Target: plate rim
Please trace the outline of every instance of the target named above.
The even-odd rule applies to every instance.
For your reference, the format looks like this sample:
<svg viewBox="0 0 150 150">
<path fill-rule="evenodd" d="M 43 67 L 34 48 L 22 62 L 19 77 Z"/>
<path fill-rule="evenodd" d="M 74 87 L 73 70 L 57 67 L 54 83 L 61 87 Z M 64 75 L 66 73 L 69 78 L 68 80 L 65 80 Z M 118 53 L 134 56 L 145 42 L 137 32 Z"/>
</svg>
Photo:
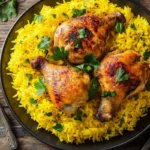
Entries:
<svg viewBox="0 0 150 150">
<path fill-rule="evenodd" d="M 34 137 L 38 139 L 40 141 L 41 141 L 49 146 L 56 148 L 58 148 L 62 149 L 62 147 L 59 147 L 59 146 L 52 143 L 51 144 L 46 141 L 38 136 L 38 135 L 29 129 L 19 118 L 14 111 L 10 104 L 6 93 L 4 89 L 4 86 L 2 78 L 2 62 L 3 64 L 2 60 L 5 47 L 6 43 L 6 42 L 8 38 L 11 34 L 14 27 L 23 16 L 31 9 L 35 6 L 42 2 L 43 1 L 45 0 L 39 0 L 27 9 L 19 16 L 11 27 L 2 45 L 1 57 L 0 58 L 1 59 L 0 62 L 0 83 L 3 95 L 6 102 L 8 106 L 11 111 L 11 112 L 15 118 L 24 129 Z M 103 150 L 109 150 L 115 148 L 117 148 L 126 144 L 134 140 L 145 132 L 150 128 L 150 124 L 145 127 L 147 128 L 145 128 L 140 132 L 133 137 L 117 145 L 111 146 L 110 148 L 104 149 L 100 149 Z M 138 5 L 148 13 L 150 14 L 150 11 L 138 1 L 136 0 L 129 0 L 132 1 L 134 3 L 136 3 Z M 52 134 L 51 131 L 50 134 Z M 68 144 L 66 143 L 65 143 L 66 145 Z M 68 150 L 70 150 L 69 148 Z M 110 1 L 111 3 L 111 0 Z"/>
</svg>

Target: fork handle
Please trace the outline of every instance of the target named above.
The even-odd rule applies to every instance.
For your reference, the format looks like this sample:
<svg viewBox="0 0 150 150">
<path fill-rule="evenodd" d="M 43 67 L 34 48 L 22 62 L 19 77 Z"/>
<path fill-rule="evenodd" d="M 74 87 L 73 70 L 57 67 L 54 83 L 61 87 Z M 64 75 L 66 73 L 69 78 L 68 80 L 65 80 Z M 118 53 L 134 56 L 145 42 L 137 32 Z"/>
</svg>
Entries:
<svg viewBox="0 0 150 150">
<path fill-rule="evenodd" d="M 2 107 L 0 103 L 0 114 L 2 119 L 2 123 L 3 123 L 6 135 L 7 139 L 11 149 L 15 150 L 16 149 L 17 149 L 18 144 L 16 138 L 13 133 L 8 122 L 8 119 L 5 112 Z"/>
</svg>

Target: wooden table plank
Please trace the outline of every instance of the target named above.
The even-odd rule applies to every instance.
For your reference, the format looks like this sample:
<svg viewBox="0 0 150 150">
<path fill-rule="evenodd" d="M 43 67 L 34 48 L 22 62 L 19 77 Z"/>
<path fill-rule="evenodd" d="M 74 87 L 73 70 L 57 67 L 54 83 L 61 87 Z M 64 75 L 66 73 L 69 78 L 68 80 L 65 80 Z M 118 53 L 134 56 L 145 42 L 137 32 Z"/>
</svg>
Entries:
<svg viewBox="0 0 150 150">
<path fill-rule="evenodd" d="M 54 148 L 52 148 L 41 142 L 30 135 L 26 130 L 22 128 L 18 122 L 11 113 L 4 99 L 1 88 L 0 89 L 0 102 L 3 106 L 5 109 L 5 111 L 9 118 L 12 129 L 17 137 L 17 139 L 19 142 L 19 150 L 57 150 Z M 8 22 L 4 23 L 0 22 L 0 53 L 1 55 L 1 51 L 2 45 L 8 32 L 14 23 L 16 19 L 28 8 L 38 0 L 17 0 L 18 4 L 18 14 L 17 18 L 14 18 L 10 19 Z M 116 150 L 139 150 L 141 149 L 141 145 L 143 145 L 147 139 L 150 132 L 150 130 L 147 131 L 147 132 L 138 138 L 134 141 L 122 147 L 115 149 Z M 7 144 L 7 140 L 6 140 L 3 126 L 0 120 L 0 146 L 3 145 Z M 141 0 L 142 4 L 148 8 L 150 11 L 150 0 Z"/>
<path fill-rule="evenodd" d="M 35 138 L 30 136 L 24 136 L 23 138 L 19 138 L 18 140 L 19 144 L 18 146 L 18 150 L 57 150 L 54 148 L 50 147 L 47 145 L 41 142 Z M 0 146 L 5 145 L 7 145 L 7 141 L 5 137 L 2 137 L 0 141 Z"/>
<path fill-rule="evenodd" d="M 150 10 L 150 0 L 141 0 L 141 2 L 146 8 Z"/>
</svg>

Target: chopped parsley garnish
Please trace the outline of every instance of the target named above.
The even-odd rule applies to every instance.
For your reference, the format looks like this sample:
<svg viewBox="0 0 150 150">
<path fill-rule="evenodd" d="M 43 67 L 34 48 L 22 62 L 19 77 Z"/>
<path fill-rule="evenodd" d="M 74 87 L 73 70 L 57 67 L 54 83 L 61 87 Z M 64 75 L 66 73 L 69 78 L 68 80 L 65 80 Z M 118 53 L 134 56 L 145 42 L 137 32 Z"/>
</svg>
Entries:
<svg viewBox="0 0 150 150">
<path fill-rule="evenodd" d="M 72 12 L 73 16 L 71 17 L 74 17 L 75 19 L 75 17 L 84 15 L 86 13 L 86 9 L 85 8 L 80 10 L 78 9 L 72 9 Z"/>
<path fill-rule="evenodd" d="M 16 0 L 12 0 L 7 3 L 6 2 L 7 1 L 2 0 L 1 3 L 2 4 L 6 3 L 4 6 L 4 7 L 1 8 L 0 13 L 0 17 L 1 21 L 5 22 L 9 20 L 7 19 L 13 18 L 11 17 L 16 17 L 17 16 L 16 7 Z"/>
<path fill-rule="evenodd" d="M 75 46 L 75 48 L 82 48 L 82 44 L 80 40 L 78 39 L 73 39 L 73 42 Z"/>
<path fill-rule="evenodd" d="M 124 70 L 125 69 L 119 68 L 116 73 L 116 82 L 121 82 L 125 81 L 129 79 L 129 74 L 126 74 Z"/>
<path fill-rule="evenodd" d="M 50 46 L 50 37 L 46 36 L 43 36 L 40 43 L 39 43 L 37 47 L 40 49 L 44 50 L 44 53 L 47 54 L 48 50 L 48 49 Z"/>
<path fill-rule="evenodd" d="M 85 29 L 83 28 L 78 30 L 79 37 L 80 39 L 85 38 L 87 37 L 87 33 Z"/>
<path fill-rule="evenodd" d="M 86 62 L 80 65 L 77 65 L 75 68 L 77 71 L 78 69 L 84 71 L 85 72 L 89 72 L 93 70 L 93 69 L 97 69 L 99 67 L 100 63 L 101 62 L 97 61 L 95 55 L 92 53 L 88 55 L 84 58 L 85 61 Z"/>
<path fill-rule="evenodd" d="M 25 63 L 29 64 L 31 62 L 29 61 L 31 60 L 27 59 L 26 58 Z"/>
<path fill-rule="evenodd" d="M 6 0 L 0 0 L 0 5 L 2 5 L 8 1 Z"/>
<path fill-rule="evenodd" d="M 66 60 L 69 55 L 69 51 L 66 51 L 64 47 L 58 48 L 60 47 L 54 47 L 54 52 L 52 56 L 49 57 L 52 58 L 54 60 Z"/>
<path fill-rule="evenodd" d="M 32 74 L 26 74 L 26 78 L 27 77 L 29 81 L 31 81 L 33 77 Z"/>
<path fill-rule="evenodd" d="M 39 37 L 40 36 L 36 35 L 36 38 L 39 39 Z"/>
<path fill-rule="evenodd" d="M 116 92 L 117 91 L 112 91 L 111 94 L 112 97 L 115 97 L 117 95 Z"/>
<path fill-rule="evenodd" d="M 80 65 L 75 66 L 75 69 L 76 71 L 81 70 L 87 73 L 91 72 L 93 69 L 93 67 L 88 64 L 85 63 Z"/>
<path fill-rule="evenodd" d="M 38 106 L 37 100 L 33 98 L 30 98 L 30 101 L 33 105 Z"/>
<path fill-rule="evenodd" d="M 108 91 L 104 91 L 103 95 L 101 96 L 104 97 L 115 97 L 117 95 L 116 92 L 117 91 L 111 91 L 113 92 Z"/>
<path fill-rule="evenodd" d="M 63 11 L 62 15 L 66 18 L 69 19 L 69 16 L 65 13 Z"/>
<path fill-rule="evenodd" d="M 47 113 L 44 114 L 49 117 L 52 116 L 52 112 L 49 112 Z"/>
<path fill-rule="evenodd" d="M 134 100 L 137 100 L 139 97 L 139 95 L 137 94 L 135 95 L 134 96 Z"/>
<path fill-rule="evenodd" d="M 50 15 L 54 18 L 56 18 L 56 14 L 52 14 Z"/>
<path fill-rule="evenodd" d="M 144 39 L 143 38 L 142 36 L 139 36 L 139 41 Z"/>
<path fill-rule="evenodd" d="M 74 120 L 77 120 L 82 121 L 82 113 L 83 115 L 82 111 L 78 111 L 75 117 L 74 116 Z"/>
<path fill-rule="evenodd" d="M 37 90 L 37 94 L 36 92 L 37 95 L 43 94 L 46 90 L 46 87 L 44 83 L 44 78 L 39 78 L 39 82 L 35 82 L 34 85 L 34 86 Z"/>
<path fill-rule="evenodd" d="M 144 33 L 144 31 L 140 37 L 139 35 L 139 41 L 143 40 Z"/>
<path fill-rule="evenodd" d="M 146 90 L 149 91 L 150 91 L 150 81 L 148 81 L 146 85 Z"/>
<path fill-rule="evenodd" d="M 35 21 L 42 22 L 43 18 L 43 15 L 38 14 L 34 14 L 34 16 L 33 20 Z"/>
<path fill-rule="evenodd" d="M 137 29 L 134 23 L 129 26 L 134 30 L 138 30 Z"/>
<path fill-rule="evenodd" d="M 58 132 L 62 132 L 64 128 L 61 124 L 57 123 L 55 124 L 57 125 L 53 126 L 53 129 L 57 130 Z"/>
<path fill-rule="evenodd" d="M 116 30 L 118 33 L 122 33 L 126 31 L 125 30 L 124 23 L 119 23 L 119 21 L 116 25 Z"/>
<path fill-rule="evenodd" d="M 89 100 L 93 100 L 94 99 L 96 95 L 99 90 L 99 85 L 100 87 L 99 82 L 97 78 L 93 78 L 91 81 L 90 85 L 89 94 Z"/>
<path fill-rule="evenodd" d="M 111 134 L 113 132 L 111 130 L 107 130 L 107 134 Z"/>
<path fill-rule="evenodd" d="M 120 119 L 120 123 L 119 125 L 121 128 L 124 122 L 124 118 L 123 117 Z"/>
<path fill-rule="evenodd" d="M 150 51 L 147 49 L 146 49 L 143 55 L 143 57 L 145 61 L 149 59 L 148 58 L 150 57 Z"/>
<path fill-rule="evenodd" d="M 96 60 L 96 58 L 94 54 L 92 53 L 88 55 L 84 58 L 86 63 L 88 63 L 96 69 L 98 69 L 100 65 L 100 62 Z"/>
<path fill-rule="evenodd" d="M 81 64 L 76 66 L 75 65 L 75 69 L 76 71 L 81 70 L 88 73 L 89 72 L 93 70 L 93 69 L 90 65 L 86 64 Z"/>
</svg>

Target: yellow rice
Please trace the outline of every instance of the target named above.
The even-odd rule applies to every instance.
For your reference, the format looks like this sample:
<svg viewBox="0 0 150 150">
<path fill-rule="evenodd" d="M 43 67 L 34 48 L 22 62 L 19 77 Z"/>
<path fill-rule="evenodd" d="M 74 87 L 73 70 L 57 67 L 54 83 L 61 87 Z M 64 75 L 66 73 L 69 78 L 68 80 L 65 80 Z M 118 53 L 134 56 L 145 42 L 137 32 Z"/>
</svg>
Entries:
<svg viewBox="0 0 150 150">
<path fill-rule="evenodd" d="M 120 134 L 122 135 L 124 130 L 132 131 L 135 127 L 138 120 L 139 121 L 141 117 L 145 116 L 150 106 L 150 92 L 144 91 L 139 93 L 139 97 L 136 101 L 133 97 L 132 99 L 127 99 L 122 105 L 120 110 L 116 116 L 112 120 L 108 122 L 102 123 L 98 120 L 95 117 L 99 104 L 98 100 L 96 99 L 89 102 L 84 106 L 80 110 L 88 116 L 86 117 L 82 117 L 83 121 L 74 120 L 74 116 L 72 117 L 69 116 L 56 108 L 51 101 L 49 96 L 46 94 L 39 95 L 41 96 L 36 95 L 36 90 L 33 84 L 38 81 L 39 77 L 42 77 L 42 74 L 32 69 L 30 64 L 25 63 L 26 58 L 30 60 L 30 61 L 38 56 L 46 56 L 41 49 L 40 51 L 37 47 L 41 40 L 42 36 L 49 36 L 51 39 L 51 47 L 49 51 L 51 51 L 55 29 L 57 28 L 59 24 L 67 20 L 69 20 L 62 15 L 64 11 L 71 19 L 72 15 L 72 8 L 81 9 L 86 7 L 88 14 L 98 15 L 98 16 L 104 13 L 108 14 L 117 11 L 121 11 L 125 16 L 127 21 L 125 24 L 126 32 L 121 34 L 115 32 L 115 28 L 111 33 L 111 36 L 108 42 L 107 47 L 108 50 L 114 50 L 119 48 L 125 50 L 131 49 L 137 51 L 138 51 L 142 56 L 146 49 L 150 48 L 150 26 L 147 21 L 147 20 L 142 17 L 138 16 L 134 16 L 131 9 L 127 6 L 123 9 L 114 4 L 111 3 L 107 0 L 90 0 L 86 1 L 82 0 L 73 0 L 70 2 L 65 2 L 65 0 L 63 4 L 58 4 L 55 8 L 48 6 L 43 6 L 42 10 L 39 13 L 44 16 L 42 22 L 29 22 L 23 27 L 16 31 L 18 34 L 17 38 L 13 40 L 14 46 L 12 49 L 11 58 L 8 64 L 8 69 L 13 80 L 12 85 L 15 90 L 16 88 L 16 94 L 15 96 L 20 103 L 19 107 L 24 107 L 30 115 L 32 119 L 38 122 L 37 129 L 43 128 L 48 131 L 50 131 L 54 134 L 59 137 L 60 141 L 64 141 L 68 143 L 73 143 L 73 142 L 77 144 L 82 143 L 87 139 L 93 140 L 93 142 L 97 141 L 108 140 L 112 137 L 116 136 Z M 56 118 L 59 114 L 60 118 L 58 120 L 59 124 L 63 125 L 64 129 L 61 133 L 51 127 L 56 126 Z M 30 97 L 37 99 L 38 103 L 37 107 L 30 102 Z M 33 74 L 33 79 L 29 83 L 28 79 L 25 74 Z M 138 30 L 133 30 L 130 26 L 133 22 Z M 49 117 L 44 114 L 52 111 L 52 116 Z M 56 18 L 53 18 L 52 14 L 56 14 Z M 149 64 L 150 63 L 150 59 L 148 59 Z M 142 37 L 142 40 L 139 38 Z"/>
</svg>

